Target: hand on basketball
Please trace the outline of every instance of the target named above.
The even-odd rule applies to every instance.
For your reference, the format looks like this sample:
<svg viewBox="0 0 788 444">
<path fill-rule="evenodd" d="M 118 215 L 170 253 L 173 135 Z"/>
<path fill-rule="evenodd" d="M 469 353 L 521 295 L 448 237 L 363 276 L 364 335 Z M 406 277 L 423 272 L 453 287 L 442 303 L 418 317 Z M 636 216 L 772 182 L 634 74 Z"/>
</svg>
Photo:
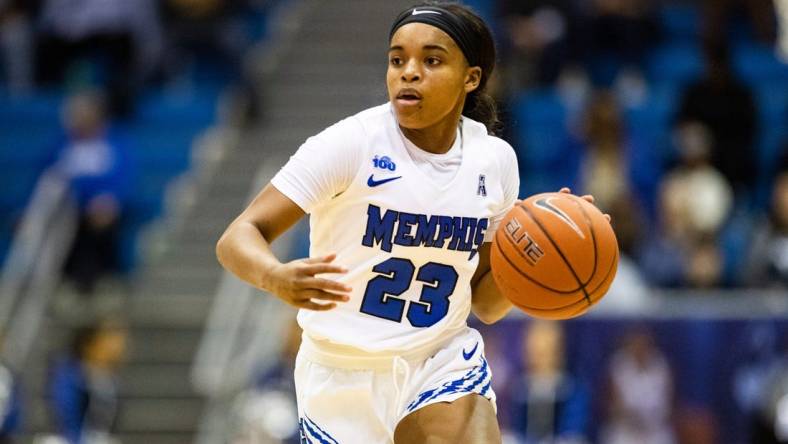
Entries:
<svg viewBox="0 0 788 444">
<path fill-rule="evenodd" d="M 594 197 L 591 195 L 582 195 L 584 196 L 579 196 L 583 199 L 592 204 L 594 204 Z M 559 190 L 560 194 L 561 193 L 571 194 L 571 189 L 567 187 L 564 187 Z M 611 219 L 610 215 L 605 213 L 604 215 L 608 221 L 610 223 Z"/>
<path fill-rule="evenodd" d="M 266 288 L 288 304 L 296 307 L 319 311 L 325 311 L 336 307 L 336 302 L 347 302 L 352 288 L 342 283 L 333 280 L 315 277 L 317 275 L 327 273 L 346 273 L 347 269 L 331 263 L 336 257 L 335 253 L 321 257 L 301 259 L 281 264 L 271 269 L 268 274 L 266 281 Z M 330 301 L 327 303 L 320 303 L 316 301 Z"/>
</svg>

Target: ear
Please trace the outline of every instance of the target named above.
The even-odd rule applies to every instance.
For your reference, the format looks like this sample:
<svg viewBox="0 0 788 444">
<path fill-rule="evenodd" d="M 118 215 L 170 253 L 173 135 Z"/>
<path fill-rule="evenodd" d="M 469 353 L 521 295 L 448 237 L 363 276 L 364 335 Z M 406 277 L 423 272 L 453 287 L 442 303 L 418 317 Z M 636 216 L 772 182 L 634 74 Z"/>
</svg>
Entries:
<svg viewBox="0 0 788 444">
<path fill-rule="evenodd" d="M 470 93 L 478 88 L 480 84 L 482 76 L 482 69 L 477 66 L 473 67 L 469 67 L 466 74 L 465 83 L 465 89 L 466 93 Z"/>
</svg>

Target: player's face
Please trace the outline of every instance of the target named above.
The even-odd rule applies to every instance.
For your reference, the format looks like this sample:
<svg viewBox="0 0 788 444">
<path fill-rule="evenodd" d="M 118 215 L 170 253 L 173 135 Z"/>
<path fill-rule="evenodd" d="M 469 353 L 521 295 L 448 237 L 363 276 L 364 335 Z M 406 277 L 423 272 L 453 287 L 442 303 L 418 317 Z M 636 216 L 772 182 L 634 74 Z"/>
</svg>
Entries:
<svg viewBox="0 0 788 444">
<path fill-rule="evenodd" d="M 394 107 L 400 126 L 411 129 L 420 129 L 432 126 L 447 118 L 458 117 L 462 109 L 466 94 L 478 86 L 481 70 L 477 67 L 469 67 L 464 55 L 451 37 L 438 28 L 422 23 L 410 23 L 399 28 L 391 39 L 387 77 L 387 85 L 389 98 Z"/>
</svg>

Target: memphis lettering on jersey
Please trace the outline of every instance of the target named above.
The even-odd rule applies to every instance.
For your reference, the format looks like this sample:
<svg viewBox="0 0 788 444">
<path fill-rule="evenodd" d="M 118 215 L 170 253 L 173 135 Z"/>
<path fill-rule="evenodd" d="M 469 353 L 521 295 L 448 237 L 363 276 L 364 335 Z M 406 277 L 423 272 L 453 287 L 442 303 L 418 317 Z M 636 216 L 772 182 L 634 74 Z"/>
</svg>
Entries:
<svg viewBox="0 0 788 444">
<path fill-rule="evenodd" d="M 387 210 L 381 216 L 381 209 L 374 205 L 369 205 L 367 212 L 368 217 L 365 234 L 362 241 L 363 246 L 372 247 L 378 244 L 383 251 L 391 252 L 393 245 L 409 247 L 416 247 L 420 246 L 470 252 L 468 260 L 472 259 L 477 253 L 484 240 L 484 236 L 488 226 L 488 218 L 479 219 L 468 217 L 454 217 L 450 216 L 415 214 L 391 210 Z"/>
</svg>

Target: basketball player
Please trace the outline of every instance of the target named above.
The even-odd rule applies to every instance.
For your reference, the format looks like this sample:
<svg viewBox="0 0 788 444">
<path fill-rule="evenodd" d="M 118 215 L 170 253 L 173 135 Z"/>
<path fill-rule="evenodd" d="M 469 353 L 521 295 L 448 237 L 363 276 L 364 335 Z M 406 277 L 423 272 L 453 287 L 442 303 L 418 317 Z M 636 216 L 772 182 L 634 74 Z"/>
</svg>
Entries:
<svg viewBox="0 0 788 444">
<path fill-rule="evenodd" d="M 449 4 L 412 7 L 399 15 L 391 28 L 386 82 L 390 102 L 346 118 L 306 141 L 242 214 L 228 228 L 216 247 L 222 265 L 250 284 L 273 294 L 299 309 L 298 320 L 305 333 L 294 370 L 303 443 L 500 443 L 490 372 L 480 334 L 465 324 L 470 311 L 487 324 L 503 318 L 512 306 L 496 287 L 489 266 L 490 242 L 500 220 L 515 203 L 519 186 L 517 161 L 512 147 L 490 134 L 498 123 L 493 101 L 484 91 L 496 62 L 492 35 L 482 20 L 462 5 Z M 310 258 L 281 264 L 268 245 L 306 214 L 311 214 Z"/>
</svg>

